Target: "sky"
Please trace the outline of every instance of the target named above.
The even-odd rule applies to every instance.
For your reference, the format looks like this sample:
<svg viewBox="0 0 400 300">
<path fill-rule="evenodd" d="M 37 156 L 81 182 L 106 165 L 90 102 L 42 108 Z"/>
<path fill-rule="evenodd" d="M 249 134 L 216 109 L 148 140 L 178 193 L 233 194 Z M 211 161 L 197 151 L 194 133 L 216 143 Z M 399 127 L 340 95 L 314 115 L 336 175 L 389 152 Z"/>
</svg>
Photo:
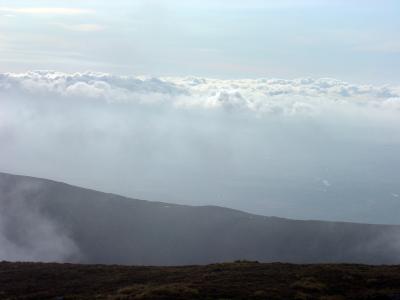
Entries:
<svg viewBox="0 0 400 300">
<path fill-rule="evenodd" d="M 396 1 L 341 1 L 309 0 L 287 1 L 252 0 L 248 1 L 204 0 L 177 1 L 173 0 L 112 0 L 23 0 L 13 1 L 1 0 L 0 5 L 0 72 L 20 72 L 35 69 L 47 69 L 71 72 L 87 70 L 129 75 L 176 76 L 199 76 L 219 78 L 267 78 L 331 77 L 358 83 L 389 84 L 399 84 L 400 46 L 398 35 L 400 31 L 400 3 Z"/>
<path fill-rule="evenodd" d="M 264 215 L 294 218 L 393 224 L 399 224 L 400 198 L 400 61 L 400 3 L 396 1 L 193 1 L 18 0 L 0 1 L 0 149 L 0 171 L 46 178 L 135 198 L 193 205 L 219 205 Z"/>
</svg>

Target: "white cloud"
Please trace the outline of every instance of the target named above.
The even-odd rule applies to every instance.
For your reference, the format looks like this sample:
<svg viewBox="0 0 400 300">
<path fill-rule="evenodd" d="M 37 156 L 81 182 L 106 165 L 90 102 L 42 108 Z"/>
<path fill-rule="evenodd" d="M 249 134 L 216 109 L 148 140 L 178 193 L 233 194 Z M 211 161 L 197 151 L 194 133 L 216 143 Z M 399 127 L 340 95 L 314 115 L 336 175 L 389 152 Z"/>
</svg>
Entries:
<svg viewBox="0 0 400 300">
<path fill-rule="evenodd" d="M 91 10 L 75 8 L 50 7 L 24 7 L 20 8 L 10 7 L 0 7 L 0 12 L 15 14 L 21 14 L 44 15 L 71 15 L 90 14 L 94 12 Z"/>
<path fill-rule="evenodd" d="M 57 23 L 54 25 L 56 25 L 64 29 L 72 31 L 87 32 L 91 32 L 102 31 L 106 28 L 105 27 L 99 24 L 67 24 Z"/>
<path fill-rule="evenodd" d="M 104 100 L 109 102 L 162 103 L 183 108 L 221 109 L 253 112 L 258 114 L 309 115 L 315 115 L 327 110 L 335 110 L 349 107 L 360 110 L 365 109 L 376 109 L 396 112 L 400 110 L 400 97 L 399 88 L 386 86 L 357 85 L 334 79 L 326 78 L 319 79 L 303 78 L 290 80 L 280 79 L 260 79 L 224 80 L 192 77 L 178 78 L 174 77 L 154 78 L 123 76 L 117 76 L 101 73 L 66 73 L 47 71 L 35 71 L 21 74 L 7 73 L 0 75 L 0 89 L 10 89 L 24 93 L 39 93 L 56 94 L 66 97 L 81 97 Z"/>
</svg>

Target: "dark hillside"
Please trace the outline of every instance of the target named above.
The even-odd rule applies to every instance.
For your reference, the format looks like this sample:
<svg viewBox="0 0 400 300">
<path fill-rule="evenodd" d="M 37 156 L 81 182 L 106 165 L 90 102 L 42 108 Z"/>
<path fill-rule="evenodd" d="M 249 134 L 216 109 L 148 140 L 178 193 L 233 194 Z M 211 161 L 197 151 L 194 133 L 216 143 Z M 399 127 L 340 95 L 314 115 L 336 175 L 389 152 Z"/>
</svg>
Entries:
<svg viewBox="0 0 400 300">
<path fill-rule="evenodd" d="M 400 226 L 371 225 L 314 221 L 300 221 L 254 215 L 230 209 L 218 207 L 196 207 L 138 200 L 76 187 L 47 180 L 28 177 L 0 174 L 0 212 L 2 219 L 0 223 L 0 237 L 9 243 L 10 254 L 2 259 L 9 260 L 25 260 L 112 264 L 167 265 L 205 264 L 243 259 L 267 262 L 316 263 L 342 263 L 393 264 L 400 263 Z M 50 256 L 47 249 L 42 249 L 44 245 L 48 245 L 60 255 Z M 33 253 L 33 249 L 38 252 L 37 256 L 25 258 L 24 253 Z M 18 256 L 11 256 L 18 251 L 22 253 Z"/>
</svg>

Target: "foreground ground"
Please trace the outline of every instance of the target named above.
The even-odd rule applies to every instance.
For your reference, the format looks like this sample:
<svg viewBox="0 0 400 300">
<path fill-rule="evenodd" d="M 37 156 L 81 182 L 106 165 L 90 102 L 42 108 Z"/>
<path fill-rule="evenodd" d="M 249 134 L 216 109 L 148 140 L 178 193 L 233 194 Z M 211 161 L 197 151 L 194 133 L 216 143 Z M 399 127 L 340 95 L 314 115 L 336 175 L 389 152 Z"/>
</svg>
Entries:
<svg viewBox="0 0 400 300">
<path fill-rule="evenodd" d="M 147 299 L 271 299 L 318 299 L 322 300 L 359 299 L 379 299 L 400 300 L 400 266 L 327 265 L 264 264 L 253 262 L 240 262 L 202 266 L 172 267 L 138 267 L 116 266 L 27 263 L 13 263 L 1 262 L 0 267 L 0 299 Z"/>
</svg>

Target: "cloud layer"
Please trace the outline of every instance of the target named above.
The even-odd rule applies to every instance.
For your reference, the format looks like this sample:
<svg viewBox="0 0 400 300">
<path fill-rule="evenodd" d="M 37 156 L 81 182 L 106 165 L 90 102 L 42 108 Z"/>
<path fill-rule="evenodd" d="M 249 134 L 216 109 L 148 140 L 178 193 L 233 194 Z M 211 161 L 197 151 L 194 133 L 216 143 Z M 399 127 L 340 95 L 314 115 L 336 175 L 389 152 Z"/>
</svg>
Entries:
<svg viewBox="0 0 400 300">
<path fill-rule="evenodd" d="M 212 204 L 236 208 L 260 214 L 307 219 L 318 219 L 386 223 L 398 223 L 400 176 L 400 106 L 399 87 L 356 85 L 333 79 L 294 79 L 222 80 L 196 77 L 180 78 L 161 78 L 118 76 L 99 73 L 65 73 L 44 71 L 0 75 L 0 171 L 42 177 L 68 182 L 72 184 L 144 199 L 191 204 Z"/>
<path fill-rule="evenodd" d="M 37 71 L 20 74 L 7 73 L 0 75 L 0 89 L 25 93 L 56 95 L 63 97 L 79 97 L 104 100 L 109 102 L 162 103 L 174 106 L 187 107 L 197 107 L 209 109 L 222 108 L 228 110 L 250 111 L 259 114 L 281 114 L 285 115 L 311 113 L 317 113 L 327 109 L 340 108 L 346 106 L 381 109 L 396 111 L 400 110 L 400 87 L 362 85 L 352 84 L 331 78 L 314 79 L 308 78 L 288 80 L 280 79 L 266 79 L 222 80 L 192 77 L 178 78 L 152 78 L 120 76 L 98 73 L 78 73 L 70 74 L 46 71 Z"/>
</svg>

